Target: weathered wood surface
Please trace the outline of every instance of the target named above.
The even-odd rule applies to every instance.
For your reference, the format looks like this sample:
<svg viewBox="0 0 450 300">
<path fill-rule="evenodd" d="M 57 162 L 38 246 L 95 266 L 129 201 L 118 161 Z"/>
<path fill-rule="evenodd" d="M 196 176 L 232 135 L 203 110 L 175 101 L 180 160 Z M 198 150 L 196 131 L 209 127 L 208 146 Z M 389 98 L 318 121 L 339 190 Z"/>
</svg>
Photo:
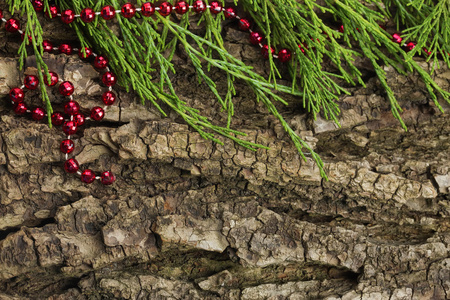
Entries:
<svg viewBox="0 0 450 300">
<path fill-rule="evenodd" d="M 450 299 L 450 150 L 450 132 L 449 105 L 444 105 L 447 116 L 435 108 L 417 77 L 403 78 L 387 68 L 389 80 L 399 98 L 409 130 L 405 132 L 392 117 L 388 103 L 373 74 L 367 71 L 367 88 L 351 88 L 352 95 L 341 98 L 341 129 L 321 119 L 314 121 L 301 109 L 297 99 L 288 99 L 291 105 L 280 109 L 299 134 L 315 148 L 325 161 L 329 181 L 322 180 L 312 160 L 301 161 L 292 144 L 277 121 L 254 98 L 248 88 L 238 83 L 234 128 L 246 132 L 249 140 L 269 146 L 270 150 L 248 151 L 225 139 L 223 146 L 204 140 L 173 114 L 163 119 L 151 105 L 141 106 L 132 94 L 119 90 L 119 104 L 106 112 L 106 120 L 85 128 L 76 138 L 76 158 L 85 166 L 97 170 L 110 169 L 119 176 L 115 185 L 106 188 L 99 183 L 84 186 L 77 177 L 64 172 L 58 147 L 63 135 L 61 131 L 14 115 L 6 96 L 10 88 L 19 84 L 17 59 L 14 55 L 19 39 L 0 30 L 0 295 L 2 299 L 218 299 Z M 98 102 L 101 89 L 96 71 L 76 58 L 49 56 L 49 62 L 77 86 L 75 97 L 86 108 Z M 223 125 L 225 118 L 212 95 L 199 85 L 192 69 L 180 54 L 174 82 L 183 99 Z M 259 58 L 259 51 L 246 43 L 246 36 L 230 27 L 225 30 L 228 50 L 264 74 L 268 65 Z M 450 71 L 445 66 L 433 74 L 440 85 L 449 89 Z M 55 108 L 64 101 L 54 94 Z M 221 87 L 221 74 L 212 72 Z"/>
</svg>

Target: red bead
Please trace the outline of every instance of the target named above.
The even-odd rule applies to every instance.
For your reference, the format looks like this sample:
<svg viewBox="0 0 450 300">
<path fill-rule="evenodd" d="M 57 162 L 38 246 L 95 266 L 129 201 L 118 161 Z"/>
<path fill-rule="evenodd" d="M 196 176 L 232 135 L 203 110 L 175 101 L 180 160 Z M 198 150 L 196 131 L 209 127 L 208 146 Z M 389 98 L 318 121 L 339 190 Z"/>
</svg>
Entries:
<svg viewBox="0 0 450 300">
<path fill-rule="evenodd" d="M 62 54 L 63 53 L 67 55 L 71 55 L 73 50 L 72 46 L 71 46 L 68 44 L 62 44 L 59 46 L 59 50 Z"/>
<path fill-rule="evenodd" d="M 102 120 L 105 114 L 103 109 L 100 107 L 95 107 L 93 108 L 92 108 L 90 116 L 92 120 L 98 121 Z"/>
<path fill-rule="evenodd" d="M 159 11 L 160 15 L 166 17 L 164 16 L 168 16 L 171 13 L 172 9 L 172 5 L 168 2 L 164 2 L 158 7 L 160 8 Z"/>
<path fill-rule="evenodd" d="M 185 1 L 178 1 L 175 6 L 175 9 L 176 13 L 180 14 L 184 14 L 188 12 L 189 8 L 189 4 Z"/>
<path fill-rule="evenodd" d="M 193 6 L 193 8 L 196 13 L 200 13 L 204 12 L 207 8 L 205 2 L 200 0 L 196 0 L 198 1 L 194 1 Z"/>
<path fill-rule="evenodd" d="M 264 45 L 261 50 L 261 52 L 262 56 L 266 59 L 269 59 L 269 47 L 268 45 Z M 271 51 L 271 55 L 273 55 L 275 51 L 272 46 L 270 50 Z"/>
<path fill-rule="evenodd" d="M 69 158 L 64 164 L 64 169 L 69 173 L 76 173 L 79 169 L 79 163 L 73 158 Z"/>
<path fill-rule="evenodd" d="M 1 9 L 0 10 L 0 19 L 3 18 L 3 13 Z"/>
<path fill-rule="evenodd" d="M 75 123 L 77 127 L 79 127 L 83 125 L 84 125 L 85 121 L 85 116 L 82 114 L 78 113 L 74 115 L 73 116 L 73 120 Z"/>
<path fill-rule="evenodd" d="M 344 33 L 344 25 L 340 25 L 339 29 L 338 30 L 339 32 Z"/>
<path fill-rule="evenodd" d="M 416 44 L 415 42 L 408 42 L 405 46 L 405 51 L 407 52 L 411 51 L 415 48 Z"/>
<path fill-rule="evenodd" d="M 89 184 L 93 182 L 94 182 L 95 178 L 95 174 L 92 170 L 88 169 L 87 169 L 83 171 L 81 175 L 81 181 L 85 183 Z"/>
<path fill-rule="evenodd" d="M 110 72 L 107 72 L 103 74 L 102 78 L 102 82 L 107 86 L 112 86 L 116 83 L 117 79 L 116 75 L 114 73 Z"/>
<path fill-rule="evenodd" d="M 27 40 L 28 38 L 28 44 L 31 44 L 32 40 L 32 36 L 28 35 Z M 25 38 L 25 34 L 24 31 L 21 35 L 22 42 Z"/>
<path fill-rule="evenodd" d="M 113 92 L 109 91 L 106 91 L 102 96 L 102 100 L 105 105 L 111 105 L 115 102 L 116 98 L 116 96 Z"/>
<path fill-rule="evenodd" d="M 428 56 L 432 54 L 432 52 L 428 50 L 428 49 L 424 47 L 423 50 L 425 53 L 425 54 L 429 55 Z"/>
<path fill-rule="evenodd" d="M 54 72 L 49 71 L 50 78 L 50 82 L 48 81 L 48 77 L 45 73 L 44 76 L 44 83 L 48 86 L 53 86 L 57 84 L 59 79 L 57 74 Z"/>
<path fill-rule="evenodd" d="M 301 52 L 304 53 L 305 53 L 305 49 L 308 49 L 307 45 L 304 43 L 303 44 L 299 44 L 298 46 Z"/>
<path fill-rule="evenodd" d="M 211 13 L 216 14 L 220 13 L 222 10 L 222 4 L 217 1 L 214 1 L 210 3 L 210 9 Z"/>
<path fill-rule="evenodd" d="M 43 108 L 41 107 L 36 107 L 32 112 L 32 118 L 37 121 L 39 121 L 43 119 L 45 115 L 45 112 Z"/>
<path fill-rule="evenodd" d="M 403 40 L 403 39 L 399 33 L 395 33 L 393 34 L 392 35 L 392 41 L 396 43 L 401 44 L 401 43 Z"/>
<path fill-rule="evenodd" d="M 112 6 L 108 5 L 106 6 L 104 6 L 101 10 L 101 14 L 102 18 L 106 20 L 110 20 L 114 18 L 115 14 L 115 10 Z"/>
<path fill-rule="evenodd" d="M 51 120 L 53 125 L 58 126 L 63 124 L 64 120 L 64 118 L 62 114 L 58 112 L 51 114 Z"/>
<path fill-rule="evenodd" d="M 61 152 L 65 154 L 69 154 L 74 151 L 74 143 L 73 141 L 69 139 L 66 139 L 61 142 L 60 147 Z"/>
<path fill-rule="evenodd" d="M 225 18 L 229 19 L 233 19 L 236 18 L 236 13 L 234 8 L 232 7 L 228 7 L 224 9 L 224 14 Z"/>
<path fill-rule="evenodd" d="M 43 1 L 37 0 L 33 0 L 32 3 L 33 7 L 35 10 L 36 11 L 43 11 L 44 7 L 44 5 Z"/>
<path fill-rule="evenodd" d="M 116 179 L 113 173 L 109 171 L 106 171 L 101 174 L 101 183 L 105 185 L 110 185 L 115 182 Z"/>
<path fill-rule="evenodd" d="M 107 67 L 109 61 L 108 60 L 106 57 L 100 55 L 96 57 L 95 56 L 94 65 L 95 67 L 99 69 L 103 69 Z"/>
<path fill-rule="evenodd" d="M 14 111 L 15 113 L 21 115 L 19 114 L 23 114 L 26 113 L 28 108 L 27 107 L 25 103 L 24 102 L 21 102 L 17 103 L 14 107 Z"/>
<path fill-rule="evenodd" d="M 155 8 L 154 4 L 150 2 L 145 2 L 147 3 L 142 4 L 141 9 L 141 14 L 146 17 L 152 16 L 155 12 Z"/>
<path fill-rule="evenodd" d="M 85 50 L 83 54 L 82 48 L 79 49 L 78 54 L 81 59 L 85 59 L 89 58 L 92 54 L 93 52 L 91 48 L 85 47 L 84 50 Z"/>
<path fill-rule="evenodd" d="M 72 101 L 72 100 L 66 103 L 64 107 L 64 112 L 69 115 L 74 115 L 78 113 L 79 113 L 80 107 L 80 106 L 76 101 Z"/>
<path fill-rule="evenodd" d="M 263 38 L 260 33 L 254 31 L 250 33 L 250 43 L 254 45 L 257 45 L 261 43 L 263 39 Z"/>
<path fill-rule="evenodd" d="M 20 88 L 16 87 L 16 88 L 11 89 L 9 95 L 10 99 L 15 103 L 18 103 L 23 102 L 24 98 L 24 91 Z"/>
<path fill-rule="evenodd" d="M 72 135 L 76 133 L 77 129 L 77 127 L 74 121 L 65 121 L 62 127 L 63 132 L 67 135 Z"/>
<path fill-rule="evenodd" d="M 134 5 L 130 3 L 127 3 L 122 6 L 121 11 L 122 15 L 126 18 L 131 18 L 135 15 L 136 11 L 136 10 Z"/>
<path fill-rule="evenodd" d="M 37 88 L 39 84 L 39 82 L 37 76 L 32 75 L 28 75 L 25 77 L 24 84 L 27 89 L 33 90 Z"/>
<path fill-rule="evenodd" d="M 59 89 L 60 94 L 62 94 L 64 96 L 68 96 L 72 95 L 74 91 L 74 87 L 72 83 L 68 81 L 65 81 L 60 84 Z"/>
<path fill-rule="evenodd" d="M 88 23 L 92 22 L 93 21 L 95 17 L 95 13 L 93 9 L 89 8 L 84 8 L 81 12 L 80 16 L 83 22 Z"/>
<path fill-rule="evenodd" d="M 291 52 L 287 49 L 281 49 L 278 54 L 278 58 L 280 61 L 284 63 L 285 62 L 289 61 L 291 58 Z"/>
<path fill-rule="evenodd" d="M 44 40 L 42 46 L 43 44 L 43 51 L 46 52 L 51 52 L 53 50 L 53 46 L 51 42 L 47 40 Z"/>
<path fill-rule="evenodd" d="M 12 18 L 8 20 L 7 19 L 5 26 L 6 31 L 13 33 L 18 32 L 16 31 L 20 30 L 20 22 L 17 20 L 13 18 Z"/>
<path fill-rule="evenodd" d="M 64 10 L 61 14 L 61 19 L 63 23 L 68 24 L 72 23 L 74 21 L 75 15 L 74 11 L 70 9 L 66 9 L 68 10 Z"/>
<path fill-rule="evenodd" d="M 249 20 L 248 20 L 244 18 L 243 18 L 239 20 L 239 28 L 244 31 L 245 31 L 249 30 L 251 25 Z"/>
<path fill-rule="evenodd" d="M 57 9 L 56 5 L 49 5 L 49 10 L 45 12 L 45 15 L 48 17 L 55 18 L 57 16 L 58 12 L 58 7 Z"/>
</svg>

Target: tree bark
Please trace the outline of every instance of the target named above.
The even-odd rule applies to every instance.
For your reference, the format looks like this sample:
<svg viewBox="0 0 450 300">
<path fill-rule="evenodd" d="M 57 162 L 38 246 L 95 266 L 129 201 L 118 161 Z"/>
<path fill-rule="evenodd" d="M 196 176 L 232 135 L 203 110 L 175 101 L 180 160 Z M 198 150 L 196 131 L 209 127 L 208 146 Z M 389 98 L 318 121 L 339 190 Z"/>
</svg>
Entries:
<svg viewBox="0 0 450 300">
<path fill-rule="evenodd" d="M 232 127 L 248 134 L 245 139 L 270 147 L 253 152 L 222 138 L 223 146 L 203 139 L 172 113 L 165 119 L 149 104 L 142 106 L 133 94 L 119 89 L 119 104 L 107 109 L 105 121 L 88 124 L 76 137 L 75 158 L 86 167 L 98 172 L 111 169 L 117 176 L 116 184 L 104 187 L 98 182 L 88 185 L 81 183 L 78 177 L 64 172 L 58 143 L 65 137 L 61 130 L 14 115 L 7 97 L 10 88 L 19 85 L 24 72 L 18 72 L 18 59 L 14 55 L 21 39 L 0 31 L 0 116 L 0 299 L 373 299 L 450 299 L 450 151 L 450 122 L 447 115 L 438 111 L 417 76 L 403 77 L 386 67 L 389 80 L 404 110 L 402 116 L 409 128 L 405 132 L 393 117 L 382 89 L 365 61 L 358 62 L 366 72 L 367 87 L 350 87 L 351 95 L 340 97 L 340 127 L 320 117 L 315 120 L 303 110 L 299 99 L 289 98 L 289 107 L 277 106 L 294 129 L 315 148 L 325 162 L 329 181 L 323 180 L 311 157 L 303 162 L 282 127 L 255 98 L 244 84 L 237 82 L 236 113 Z M 102 89 L 95 69 L 74 57 L 48 55 L 47 62 L 76 86 L 75 98 L 86 108 L 98 105 Z M 226 118 L 204 84 L 198 84 L 195 73 L 180 51 L 174 59 L 178 69 L 172 80 L 182 98 L 219 124 L 226 124 Z M 268 63 L 260 58 L 258 49 L 248 45 L 245 34 L 225 25 L 226 49 L 267 76 Z M 449 88 L 450 70 L 444 65 L 432 75 L 442 87 Z M 209 73 L 223 90 L 227 87 L 219 71 L 213 70 Z M 65 100 L 54 93 L 51 97 L 57 110 Z M 30 56 L 24 73 L 32 72 L 33 60 Z M 37 104 L 41 101 L 28 93 L 25 100 Z M 448 114 L 450 107 L 441 101 Z"/>
</svg>

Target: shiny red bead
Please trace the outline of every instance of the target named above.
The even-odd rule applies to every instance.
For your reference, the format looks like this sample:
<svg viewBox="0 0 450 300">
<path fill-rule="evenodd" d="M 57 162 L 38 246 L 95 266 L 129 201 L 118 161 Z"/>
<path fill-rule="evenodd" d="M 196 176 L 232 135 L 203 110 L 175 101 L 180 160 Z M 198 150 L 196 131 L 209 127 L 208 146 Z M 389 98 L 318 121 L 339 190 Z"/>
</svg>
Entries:
<svg viewBox="0 0 450 300">
<path fill-rule="evenodd" d="M 204 1 L 198 0 L 193 2 L 193 8 L 196 13 L 200 13 L 204 12 L 207 8 L 206 3 Z"/>
<path fill-rule="evenodd" d="M 53 125 L 58 126 L 62 125 L 64 122 L 64 117 L 61 113 L 57 112 L 51 115 L 51 120 Z"/>
<path fill-rule="evenodd" d="M 57 74 L 54 72 L 49 71 L 50 78 L 50 82 L 48 81 L 48 77 L 45 73 L 44 76 L 44 83 L 48 86 L 53 86 L 57 84 L 59 79 Z"/>
<path fill-rule="evenodd" d="M 33 7 L 35 10 L 36 11 L 43 11 L 44 7 L 44 5 L 43 1 L 37 0 L 33 0 L 32 3 Z"/>
<path fill-rule="evenodd" d="M 44 40 L 42 45 L 43 47 L 43 51 L 46 52 L 51 52 L 53 50 L 53 46 L 51 42 L 47 40 Z"/>
<path fill-rule="evenodd" d="M 266 59 L 269 59 L 269 46 L 268 45 L 264 45 L 261 50 L 261 52 L 262 56 Z M 271 53 L 270 55 L 273 55 L 275 51 L 272 46 L 270 49 Z"/>
<path fill-rule="evenodd" d="M 116 96 L 113 92 L 109 91 L 106 91 L 102 96 L 102 100 L 105 105 L 111 105 L 115 102 L 116 98 Z"/>
<path fill-rule="evenodd" d="M 189 4 L 185 1 L 178 1 L 175 6 L 175 9 L 176 13 L 180 14 L 184 14 L 188 12 L 189 10 Z"/>
<path fill-rule="evenodd" d="M 51 18 L 55 18 L 56 17 L 58 13 L 58 9 L 56 5 L 49 5 L 49 10 L 45 12 L 45 15 L 50 18 L 51 16 Z"/>
<path fill-rule="evenodd" d="M 36 107 L 32 112 L 32 118 L 37 121 L 39 121 L 43 119 L 45 115 L 45 112 L 43 108 L 41 107 Z"/>
<path fill-rule="evenodd" d="M 403 39 L 399 33 L 396 33 L 392 34 L 392 41 L 396 43 L 401 44 L 403 40 Z"/>
<path fill-rule="evenodd" d="M 21 115 L 19 114 L 23 114 L 26 113 L 28 108 L 27 107 L 25 103 L 24 102 L 21 102 L 17 103 L 14 107 L 14 111 L 15 113 Z"/>
<path fill-rule="evenodd" d="M 263 38 L 259 32 L 256 32 L 254 31 L 250 33 L 250 43 L 254 45 L 257 45 L 261 43 L 263 39 Z"/>
<path fill-rule="evenodd" d="M 116 179 L 113 173 L 109 171 L 106 171 L 101 174 L 101 183 L 105 185 L 110 185 L 115 182 Z"/>
<path fill-rule="evenodd" d="M 432 54 L 433 53 L 426 48 L 423 48 L 424 53 L 428 55 L 428 56 Z"/>
<path fill-rule="evenodd" d="M 278 58 L 282 63 L 286 62 L 290 60 L 292 55 L 291 56 L 291 52 L 287 49 L 281 49 L 278 54 Z"/>
<path fill-rule="evenodd" d="M 1 9 L 0 10 L 0 19 L 3 18 L 3 13 Z"/>
<path fill-rule="evenodd" d="M 415 48 L 416 44 L 415 42 L 408 42 L 405 46 L 405 51 L 407 52 L 411 51 Z"/>
<path fill-rule="evenodd" d="M 92 22 L 93 21 L 95 17 L 95 13 L 93 9 L 89 8 L 84 8 L 81 12 L 80 16 L 83 22 L 88 23 Z"/>
<path fill-rule="evenodd" d="M 79 113 L 80 109 L 80 105 L 75 101 L 71 101 L 73 100 L 69 101 L 64 105 L 64 112 L 69 115 L 74 115 L 78 113 Z"/>
<path fill-rule="evenodd" d="M 60 94 L 64 96 L 68 96 L 72 95 L 74 91 L 74 87 L 72 83 L 68 81 L 65 81 L 60 84 L 59 89 Z"/>
<path fill-rule="evenodd" d="M 74 121 L 76 126 L 79 127 L 83 125 L 84 125 L 85 121 L 85 116 L 83 114 L 77 113 L 73 115 L 73 121 Z"/>
<path fill-rule="evenodd" d="M 100 14 L 102 18 L 106 20 L 110 20 L 113 19 L 116 13 L 115 14 L 115 10 L 112 6 L 108 5 L 106 6 L 105 6 L 101 9 L 101 13 Z"/>
<path fill-rule="evenodd" d="M 340 25 L 339 29 L 338 30 L 339 32 L 344 33 L 344 25 Z"/>
<path fill-rule="evenodd" d="M 37 88 L 39 84 L 39 82 L 37 76 L 32 75 L 28 75 L 25 77 L 24 84 L 27 89 L 33 90 Z"/>
<path fill-rule="evenodd" d="M 107 86 L 112 86 L 117 82 L 117 78 L 115 74 L 111 72 L 107 72 L 103 74 L 102 78 L 102 82 Z"/>
<path fill-rule="evenodd" d="M 85 47 L 84 50 L 85 50 L 83 54 L 82 48 L 79 49 L 78 54 L 81 59 L 85 59 L 89 58 L 92 54 L 93 52 L 91 48 Z"/>
<path fill-rule="evenodd" d="M 73 10 L 69 9 L 65 10 L 61 13 L 61 21 L 66 24 L 69 24 L 73 22 L 75 18 L 75 14 Z"/>
<path fill-rule="evenodd" d="M 131 18 L 135 15 L 136 11 L 136 10 L 134 5 L 130 3 L 127 3 L 122 6 L 121 11 L 122 15 L 126 18 Z"/>
<path fill-rule="evenodd" d="M 74 121 L 65 121 L 62 127 L 63 132 L 67 135 L 72 135 L 76 133 L 77 129 L 77 127 Z"/>
<path fill-rule="evenodd" d="M 102 120 L 105 114 L 103 109 L 100 107 L 95 107 L 93 108 L 92 108 L 90 116 L 92 120 L 98 121 Z"/>
<path fill-rule="evenodd" d="M 59 50 L 62 54 L 63 53 L 67 55 L 71 55 L 73 51 L 72 45 L 71 47 L 69 44 L 62 44 L 59 46 Z"/>
<path fill-rule="evenodd" d="M 224 9 L 224 14 L 225 18 L 229 19 L 233 19 L 236 18 L 236 13 L 234 8 L 232 7 L 228 7 Z"/>
<path fill-rule="evenodd" d="M 20 88 L 16 87 L 16 88 L 11 89 L 9 95 L 10 99 L 15 103 L 18 103 L 23 102 L 24 98 L 24 91 Z"/>
<path fill-rule="evenodd" d="M 20 31 L 20 22 L 17 20 L 13 18 L 12 18 L 8 20 L 7 19 L 5 26 L 6 31 L 13 33 L 18 32 L 19 29 Z"/>
<path fill-rule="evenodd" d="M 103 69 L 107 67 L 108 63 L 109 62 L 107 58 L 101 55 L 95 57 L 94 63 L 94 67 L 98 68 L 99 69 Z"/>
<path fill-rule="evenodd" d="M 301 52 L 304 53 L 305 53 L 305 49 L 308 49 L 307 45 L 304 43 L 303 44 L 299 44 L 298 46 Z"/>
<path fill-rule="evenodd" d="M 32 36 L 29 35 L 27 36 L 28 44 L 31 44 L 32 40 Z M 25 38 L 25 34 L 24 31 L 21 35 L 22 42 Z"/>
<path fill-rule="evenodd" d="M 69 158 L 64 164 L 64 169 L 69 173 L 76 173 L 79 169 L 79 163 L 73 158 Z"/>
<path fill-rule="evenodd" d="M 211 13 L 216 14 L 220 13 L 222 10 L 222 4 L 217 1 L 214 1 L 210 3 L 210 9 Z"/>
<path fill-rule="evenodd" d="M 141 14 L 146 17 L 152 16 L 155 12 L 155 8 L 154 4 L 150 2 L 145 2 L 147 3 L 143 3 L 141 7 Z"/>
<path fill-rule="evenodd" d="M 249 30 L 251 25 L 250 21 L 244 18 L 241 18 L 239 21 L 239 28 L 244 31 L 245 31 Z"/>
<path fill-rule="evenodd" d="M 87 169 L 83 171 L 81 175 L 81 181 L 85 183 L 89 184 L 95 181 L 95 174 L 92 170 L 88 169 Z"/>
<path fill-rule="evenodd" d="M 172 5 L 168 2 L 163 2 L 159 7 L 159 11 L 160 15 L 165 17 L 169 15 L 171 13 L 172 9 Z"/>
<path fill-rule="evenodd" d="M 65 154 L 69 154 L 73 152 L 74 150 L 74 146 L 75 146 L 73 141 L 69 139 L 66 139 L 61 142 L 60 147 L 61 152 Z"/>
</svg>

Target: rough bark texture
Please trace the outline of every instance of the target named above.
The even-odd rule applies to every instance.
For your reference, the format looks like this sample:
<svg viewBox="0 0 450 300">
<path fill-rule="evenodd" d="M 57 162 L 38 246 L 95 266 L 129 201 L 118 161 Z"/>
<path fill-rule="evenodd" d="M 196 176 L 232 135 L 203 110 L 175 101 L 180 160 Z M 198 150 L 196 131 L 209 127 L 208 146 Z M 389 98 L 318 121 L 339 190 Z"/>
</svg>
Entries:
<svg viewBox="0 0 450 300">
<path fill-rule="evenodd" d="M 249 134 L 246 139 L 269 146 L 270 150 L 249 151 L 223 138 L 224 146 L 204 140 L 174 115 L 163 119 L 153 107 L 139 105 L 133 95 L 119 90 L 120 103 L 106 111 L 106 120 L 85 128 L 76 138 L 76 157 L 84 166 L 97 170 L 111 169 L 119 178 L 113 186 L 105 187 L 98 183 L 83 185 L 77 177 L 63 172 L 59 143 L 63 138 L 61 131 L 13 114 L 5 94 L 23 78 L 14 55 L 21 39 L 0 30 L 0 37 L 0 251 L 0 299 L 329 299 L 450 299 L 450 118 L 436 110 L 417 76 L 406 78 L 387 68 L 389 79 L 404 109 L 403 117 L 410 130 L 403 131 L 391 114 L 389 105 L 370 68 L 366 68 L 367 88 L 351 88 L 352 95 L 341 98 L 341 128 L 320 118 L 314 120 L 300 108 L 299 99 L 287 99 L 292 105 L 279 108 L 299 134 L 314 147 L 325 161 L 329 181 L 322 180 L 312 160 L 302 161 L 280 125 L 255 99 L 247 87 L 238 83 L 234 127 Z M 77 88 L 75 97 L 86 108 L 98 103 L 101 90 L 97 71 L 75 58 L 48 55 L 49 64 L 67 79 L 73 80 Z M 225 119 L 212 95 L 206 92 L 181 52 L 174 61 L 179 65 L 173 79 L 182 98 L 222 125 Z M 224 33 L 229 51 L 265 74 L 268 67 L 255 48 L 248 45 L 244 34 L 226 25 Z M 443 67 L 433 75 L 442 87 L 450 87 L 450 69 Z M 219 87 L 225 85 L 220 74 L 212 71 Z M 51 96 L 56 108 L 64 101 L 55 94 Z M 63 35 L 62 31 L 51 33 L 54 40 Z"/>
</svg>

